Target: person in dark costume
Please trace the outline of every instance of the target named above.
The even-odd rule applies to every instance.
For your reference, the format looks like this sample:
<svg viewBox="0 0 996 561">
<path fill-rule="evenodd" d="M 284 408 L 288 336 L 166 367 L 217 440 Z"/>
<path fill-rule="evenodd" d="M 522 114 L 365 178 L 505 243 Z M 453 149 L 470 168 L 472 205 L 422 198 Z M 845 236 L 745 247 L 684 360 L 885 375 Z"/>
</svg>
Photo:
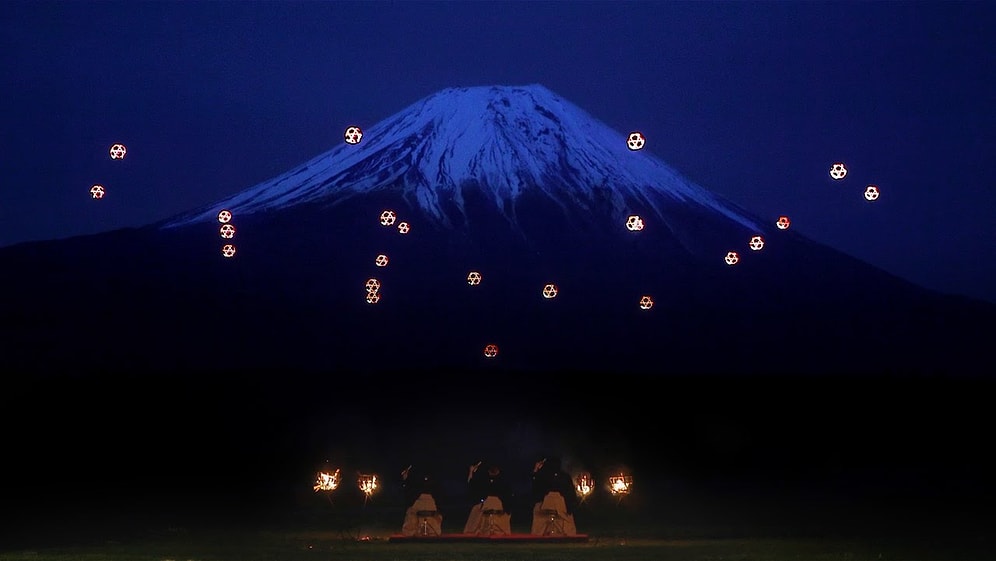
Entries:
<svg viewBox="0 0 996 561">
<path fill-rule="evenodd" d="M 576 535 L 577 533 L 573 514 L 578 504 L 578 500 L 573 481 L 570 475 L 563 470 L 560 457 L 551 456 L 534 463 L 531 490 L 531 499 L 533 503 L 533 523 L 531 533 L 535 535 Z"/>
<path fill-rule="evenodd" d="M 436 482 L 435 478 L 429 470 L 416 468 L 410 465 L 401 471 L 401 482 L 406 509 L 401 533 L 406 536 L 423 535 L 441 535 L 442 514 L 437 507 L 437 503 L 440 499 L 439 487 Z"/>
<path fill-rule="evenodd" d="M 497 463 L 489 463 L 482 470 L 483 460 L 470 466 L 468 476 L 468 494 L 471 505 L 471 509 L 464 530 L 464 534 L 511 534 L 509 509 L 512 499 L 512 489 L 505 479 L 500 467 Z"/>
</svg>

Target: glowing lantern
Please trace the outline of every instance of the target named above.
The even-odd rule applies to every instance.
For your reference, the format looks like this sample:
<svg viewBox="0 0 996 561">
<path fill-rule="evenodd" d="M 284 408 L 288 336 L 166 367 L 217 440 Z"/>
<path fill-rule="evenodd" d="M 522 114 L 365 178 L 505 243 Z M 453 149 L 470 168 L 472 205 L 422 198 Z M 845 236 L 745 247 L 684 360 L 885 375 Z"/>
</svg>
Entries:
<svg viewBox="0 0 996 561">
<path fill-rule="evenodd" d="M 840 180 L 844 178 L 847 174 L 847 170 L 843 162 L 837 162 L 833 163 L 829 171 L 831 177 L 836 180 Z"/>
<path fill-rule="evenodd" d="M 638 131 L 635 131 L 630 133 L 627 139 L 627 146 L 630 150 L 634 151 L 642 149 L 644 147 L 646 139 L 642 133 Z"/>
<path fill-rule="evenodd" d="M 228 210 L 221 210 L 218 214 L 217 218 L 220 223 L 224 224 L 230 222 L 232 218 L 232 213 Z"/>
<path fill-rule="evenodd" d="M 394 211 L 390 210 L 384 210 L 380 216 L 380 223 L 385 226 L 393 225 L 396 219 L 396 215 Z"/>
<path fill-rule="evenodd" d="M 878 187 L 874 185 L 868 185 L 865 190 L 864 197 L 869 201 L 873 201 L 879 198 L 880 192 Z"/>
<path fill-rule="evenodd" d="M 478 285 L 482 282 L 482 277 L 481 272 L 473 271 L 468 274 L 467 280 L 468 284 L 472 286 Z"/>
<path fill-rule="evenodd" d="M 625 495 L 630 493 L 633 480 L 631 476 L 621 474 L 614 476 L 610 476 L 608 479 L 608 487 L 611 494 L 616 495 Z"/>
<path fill-rule="evenodd" d="M 653 300 L 649 295 L 645 295 L 640 298 L 639 304 L 640 308 L 644 310 L 648 310 L 652 308 L 654 304 Z"/>
<path fill-rule="evenodd" d="M 119 160 L 124 158 L 126 153 L 126 147 L 122 144 L 113 144 L 110 149 L 109 152 L 111 159 Z"/>
<path fill-rule="evenodd" d="M 556 297 L 558 293 L 558 288 L 553 284 L 548 284 L 544 286 L 542 293 L 543 297 L 547 299 L 551 299 Z"/>
<path fill-rule="evenodd" d="M 105 190 L 103 186 L 98 184 L 94 184 L 90 189 L 90 194 L 93 199 L 101 199 L 105 194 Z"/>
<path fill-rule="evenodd" d="M 632 215 L 627 218 L 626 225 L 627 229 L 631 231 L 639 231 L 644 228 L 644 224 L 641 217 L 637 215 Z"/>
<path fill-rule="evenodd" d="M 375 265 L 379 267 L 383 267 L 387 265 L 389 261 L 387 256 L 383 254 L 378 254 L 375 259 Z"/>
<path fill-rule="evenodd" d="M 577 478 L 575 488 L 578 495 L 583 502 L 594 490 L 594 482 L 591 476 L 588 472 L 582 472 Z"/>
<path fill-rule="evenodd" d="M 329 492 L 333 491 L 338 487 L 340 480 L 340 470 L 336 469 L 333 473 L 325 472 L 319 472 L 317 475 L 316 480 L 313 486 L 315 492 L 321 492 L 319 491 Z"/>
<path fill-rule="evenodd" d="M 225 239 L 229 239 L 233 238 L 235 233 L 235 229 L 234 225 L 230 224 L 223 224 L 220 228 L 219 232 L 221 237 Z"/>
<path fill-rule="evenodd" d="M 749 242 L 749 246 L 751 250 L 757 251 L 761 250 L 764 246 L 764 242 L 763 237 L 759 235 L 754 235 Z"/>
<path fill-rule="evenodd" d="M 360 128 L 356 126 L 350 126 L 345 130 L 344 137 L 346 142 L 353 145 L 357 144 L 361 141 L 363 134 Z"/>
<path fill-rule="evenodd" d="M 365 286 L 368 294 L 374 294 L 378 292 L 382 284 L 375 278 L 371 278 L 366 281 Z"/>
<path fill-rule="evenodd" d="M 368 292 L 366 299 L 367 304 L 374 304 L 378 303 L 381 297 L 378 292 L 374 291 L 375 292 Z"/>
<path fill-rule="evenodd" d="M 487 358 L 492 358 L 496 357 L 498 353 L 498 349 L 497 345 L 493 344 L 487 344 L 484 349 L 484 356 Z"/>
<path fill-rule="evenodd" d="M 379 487 L 377 477 L 376 475 L 372 475 L 360 474 L 357 481 L 359 489 L 365 494 L 365 500 L 369 498 Z"/>
<path fill-rule="evenodd" d="M 410 230 L 410 225 L 406 222 L 401 222 L 398 226 L 398 230 L 400 234 L 407 234 Z"/>
<path fill-rule="evenodd" d="M 788 229 L 790 225 L 790 219 L 786 216 L 780 216 L 776 222 L 777 227 L 782 230 Z"/>
<path fill-rule="evenodd" d="M 232 244 L 227 244 L 222 247 L 222 255 L 227 258 L 230 258 L 234 256 L 236 252 L 236 247 Z"/>
<path fill-rule="evenodd" d="M 728 265 L 734 265 L 738 263 L 739 257 L 738 253 L 734 251 L 731 251 L 726 254 L 725 261 Z"/>
</svg>

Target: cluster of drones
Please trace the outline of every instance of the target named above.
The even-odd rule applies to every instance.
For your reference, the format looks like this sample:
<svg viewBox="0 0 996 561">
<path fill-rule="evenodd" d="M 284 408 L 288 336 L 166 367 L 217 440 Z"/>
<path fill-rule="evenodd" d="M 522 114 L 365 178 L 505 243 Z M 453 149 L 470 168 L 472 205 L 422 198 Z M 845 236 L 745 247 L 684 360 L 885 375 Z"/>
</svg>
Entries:
<svg viewBox="0 0 996 561">
<path fill-rule="evenodd" d="M 834 162 L 829 171 L 829 176 L 835 180 L 843 180 L 847 174 L 847 169 L 844 163 L 840 162 Z M 869 202 L 877 200 L 880 195 L 880 188 L 872 183 L 866 186 L 864 193 L 864 198 Z"/>
<path fill-rule="evenodd" d="M 109 150 L 109 154 L 112 160 L 123 160 L 126 154 L 127 150 L 123 144 L 118 143 L 111 146 Z M 102 199 L 106 193 L 106 188 L 101 184 L 94 184 L 90 187 L 89 191 L 91 198 L 97 200 Z"/>
<path fill-rule="evenodd" d="M 228 240 L 234 238 L 235 232 L 235 226 L 231 224 L 232 214 L 230 210 L 224 209 L 218 213 L 217 218 L 221 225 L 219 229 L 219 234 L 222 239 Z M 232 243 L 224 243 L 221 250 L 223 257 L 230 258 L 234 256 L 236 252 L 236 246 Z"/>
<path fill-rule="evenodd" d="M 236 245 L 227 240 L 233 240 L 236 230 L 232 222 L 232 212 L 227 209 L 221 209 L 216 217 L 220 224 L 219 235 L 224 241 L 220 252 L 224 258 L 233 258 L 236 253 Z M 382 226 L 388 227 L 395 226 L 399 234 L 404 235 L 410 233 L 411 227 L 409 222 L 397 220 L 397 214 L 394 210 L 386 209 L 379 215 L 379 221 Z M 381 298 L 381 283 L 376 277 L 369 277 L 365 283 L 366 303 L 377 304 Z M 646 137 L 640 131 L 632 131 L 626 138 L 627 149 L 637 152 L 646 146 Z M 357 126 L 348 126 L 343 134 L 346 144 L 355 145 L 360 143 L 364 135 L 362 129 Z M 629 215 L 624 224 L 630 232 L 641 232 L 645 227 L 644 219 L 638 215 Z M 829 172 L 830 177 L 837 181 L 845 179 L 848 170 L 843 162 L 836 162 L 831 165 Z M 557 297 L 559 290 L 556 284 L 549 283 L 544 285 L 540 293 L 544 299 L 552 300 Z M 126 147 L 119 143 L 111 146 L 109 153 L 112 160 L 122 160 L 127 152 Z M 761 251 L 765 245 L 765 241 L 762 235 L 753 235 L 747 244 L 751 251 Z M 868 185 L 864 192 L 865 200 L 876 201 L 881 194 L 877 185 Z M 479 286 L 484 278 L 480 271 L 469 271 L 466 281 L 471 286 Z M 96 200 L 102 199 L 106 193 L 105 186 L 95 183 L 90 189 L 90 196 Z M 724 260 L 727 265 L 734 266 L 742 259 L 738 251 L 732 250 L 725 255 Z M 650 310 L 655 303 L 650 295 L 642 295 L 638 301 L 639 309 Z M 483 353 L 486 358 L 495 358 L 498 354 L 498 345 L 489 342 L 484 348 Z M 787 230 L 790 226 L 791 222 L 788 216 L 780 216 L 774 223 L 779 230 Z M 390 261 L 386 254 L 378 254 L 374 260 L 375 267 L 386 267 Z"/>
</svg>

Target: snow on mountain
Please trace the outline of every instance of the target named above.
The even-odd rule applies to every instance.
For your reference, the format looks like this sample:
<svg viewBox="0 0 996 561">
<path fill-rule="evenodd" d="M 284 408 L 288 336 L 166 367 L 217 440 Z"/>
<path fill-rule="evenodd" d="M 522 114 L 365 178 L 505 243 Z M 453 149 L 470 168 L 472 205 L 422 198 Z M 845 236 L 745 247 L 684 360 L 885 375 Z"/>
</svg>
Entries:
<svg viewBox="0 0 996 561">
<path fill-rule="evenodd" d="M 238 216 L 276 210 L 310 202 L 337 204 L 356 195 L 393 190 L 440 224 L 452 227 L 454 218 L 443 210 L 447 206 L 464 212 L 463 190 L 471 186 L 483 190 L 487 199 L 514 225 L 514 202 L 524 192 L 537 188 L 563 208 L 591 208 L 596 189 L 609 189 L 613 217 L 623 221 L 633 208 L 652 209 L 659 220 L 668 223 L 668 207 L 694 205 L 707 208 L 750 230 L 760 230 L 756 221 L 737 206 L 688 181 L 661 160 L 643 150 L 631 151 L 625 143 L 630 131 L 618 132 L 539 84 L 519 87 L 488 86 L 445 89 L 421 100 L 364 131 L 360 144 L 343 143 L 283 174 L 234 195 L 163 223 L 163 229 L 214 220 L 219 209 L 227 208 Z"/>
</svg>

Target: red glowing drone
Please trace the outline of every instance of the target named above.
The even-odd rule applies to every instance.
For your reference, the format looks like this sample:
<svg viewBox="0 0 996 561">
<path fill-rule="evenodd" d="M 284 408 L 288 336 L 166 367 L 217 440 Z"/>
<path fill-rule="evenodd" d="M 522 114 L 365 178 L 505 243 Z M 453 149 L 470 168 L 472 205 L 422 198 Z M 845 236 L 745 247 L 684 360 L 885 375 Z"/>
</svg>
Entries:
<svg viewBox="0 0 996 561">
<path fill-rule="evenodd" d="M 350 126 L 345 130 L 344 137 L 346 143 L 355 145 L 361 141 L 363 135 L 362 131 L 359 127 L 355 126 Z"/>
</svg>

